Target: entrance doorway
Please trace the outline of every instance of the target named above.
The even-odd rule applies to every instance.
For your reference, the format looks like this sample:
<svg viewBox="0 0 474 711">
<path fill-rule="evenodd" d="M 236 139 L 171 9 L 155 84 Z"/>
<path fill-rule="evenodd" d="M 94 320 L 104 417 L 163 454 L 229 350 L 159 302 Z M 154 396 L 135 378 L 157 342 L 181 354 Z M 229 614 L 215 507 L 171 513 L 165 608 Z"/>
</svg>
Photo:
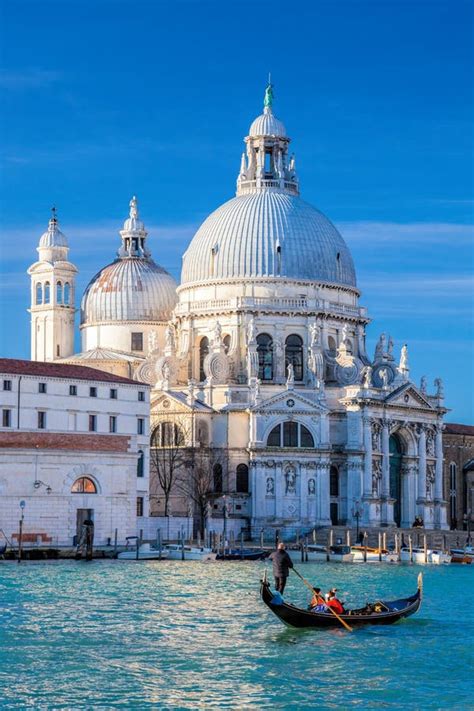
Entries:
<svg viewBox="0 0 474 711">
<path fill-rule="evenodd" d="M 337 526 L 338 524 L 338 503 L 331 502 L 330 505 L 330 516 L 332 525 Z"/>
<path fill-rule="evenodd" d="M 80 538 L 84 521 L 89 520 L 94 521 L 94 509 L 77 509 L 76 520 L 76 532 L 77 540 L 80 540 Z"/>
<path fill-rule="evenodd" d="M 395 499 L 394 506 L 394 521 L 399 528 L 401 524 L 401 476 L 402 450 L 399 438 L 395 435 L 391 435 L 389 441 L 390 463 L 390 497 Z"/>
</svg>

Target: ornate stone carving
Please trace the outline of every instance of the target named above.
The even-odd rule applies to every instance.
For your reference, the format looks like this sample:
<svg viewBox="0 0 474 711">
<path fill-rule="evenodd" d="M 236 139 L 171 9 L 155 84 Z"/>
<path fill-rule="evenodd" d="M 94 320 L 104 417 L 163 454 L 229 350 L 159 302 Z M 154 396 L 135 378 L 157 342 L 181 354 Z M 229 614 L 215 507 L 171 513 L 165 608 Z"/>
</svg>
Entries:
<svg viewBox="0 0 474 711">
<path fill-rule="evenodd" d="M 336 365 L 334 369 L 334 373 L 336 381 L 341 385 L 344 386 L 350 385 L 356 383 L 359 379 L 360 371 L 358 363 L 351 357 L 352 363 L 345 366 L 340 364 L 339 361 Z"/>
<path fill-rule="evenodd" d="M 373 459 L 372 464 L 372 494 L 374 497 L 378 497 L 380 492 L 380 487 L 382 476 L 382 468 L 381 463 L 379 459 Z"/>
<path fill-rule="evenodd" d="M 222 352 L 208 354 L 204 360 L 203 366 L 207 379 L 213 384 L 226 384 L 228 381 L 230 373 L 230 365 L 229 360 L 226 354 Z"/>
<path fill-rule="evenodd" d="M 266 495 L 269 496 L 274 496 L 274 478 L 272 477 L 267 477 L 266 482 Z"/>
<path fill-rule="evenodd" d="M 179 372 L 179 360 L 174 356 L 166 356 L 166 355 L 159 358 L 156 362 L 155 370 L 157 381 L 162 390 L 167 390 L 169 386 L 175 383 Z"/>
<path fill-rule="evenodd" d="M 371 430 L 372 442 L 372 448 L 375 452 L 380 450 L 380 440 L 381 426 L 379 422 L 373 422 Z"/>
<path fill-rule="evenodd" d="M 213 336 L 213 347 L 218 349 L 221 347 L 222 343 L 222 327 L 219 321 L 217 320 L 215 324 Z"/>
<path fill-rule="evenodd" d="M 150 354 L 153 353 L 158 350 L 158 347 L 157 334 L 156 330 L 153 330 L 149 332 L 148 337 L 148 350 Z"/>
<path fill-rule="evenodd" d="M 285 471 L 285 494 L 294 494 L 296 491 L 296 471 L 293 465 L 288 465 Z"/>
<path fill-rule="evenodd" d="M 256 330 L 255 321 L 253 316 L 251 316 L 247 326 L 247 344 L 251 344 L 255 343 L 256 335 Z"/>
<path fill-rule="evenodd" d="M 314 478 L 310 478 L 308 481 L 308 495 L 311 496 L 315 495 L 316 493 L 316 487 L 315 480 Z"/>
<path fill-rule="evenodd" d="M 172 324 L 168 322 L 165 332 L 165 351 L 170 354 L 174 353 L 175 347 L 175 330 Z"/>
<path fill-rule="evenodd" d="M 373 366 L 372 381 L 374 386 L 378 388 L 387 387 L 392 383 L 395 378 L 396 374 L 394 366 L 391 363 L 385 362 L 382 364 L 380 363 Z"/>
<path fill-rule="evenodd" d="M 431 457 L 435 457 L 435 435 L 433 431 L 428 429 L 426 439 L 426 447 L 427 455 Z"/>
<path fill-rule="evenodd" d="M 366 389 L 370 388 L 372 384 L 372 366 L 368 365 L 363 368 L 363 369 L 361 373 L 362 379 L 362 386 L 365 390 Z"/>
<path fill-rule="evenodd" d="M 428 464 L 426 471 L 426 498 L 432 501 L 434 488 L 435 478 L 435 464 Z"/>
</svg>

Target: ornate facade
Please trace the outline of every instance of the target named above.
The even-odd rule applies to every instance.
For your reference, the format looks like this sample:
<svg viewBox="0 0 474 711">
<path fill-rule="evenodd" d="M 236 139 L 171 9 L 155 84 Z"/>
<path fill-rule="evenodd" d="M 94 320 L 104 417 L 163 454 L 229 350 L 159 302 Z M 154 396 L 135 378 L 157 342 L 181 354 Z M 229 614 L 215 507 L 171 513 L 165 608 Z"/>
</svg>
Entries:
<svg viewBox="0 0 474 711">
<path fill-rule="evenodd" d="M 152 385 L 151 411 L 152 427 L 175 417 L 187 423 L 187 444 L 192 448 L 206 447 L 224 454 L 214 481 L 214 500 L 227 493 L 233 507 L 254 530 L 273 526 L 281 531 L 334 523 L 409 526 L 418 514 L 428 528 L 446 528 L 446 504 L 443 498 L 442 420 L 445 413 L 442 380 L 428 393 L 425 377 L 418 388 L 410 379 L 407 345 L 403 345 L 396 361 L 393 340 L 381 334 L 373 358 L 366 351 L 367 310 L 360 304 L 353 259 L 340 233 L 324 215 L 301 199 L 296 163 L 284 125 L 273 113 L 273 88 L 267 86 L 263 113 L 251 124 L 238 174 L 236 196 L 214 211 L 200 227 L 184 254 L 180 286 L 176 290 L 171 277 L 153 262 L 145 247 L 146 232 L 138 217 L 136 201 L 132 200 L 130 217 L 121 233 L 123 246 L 116 261 L 94 276 L 83 297 L 81 321 L 83 352 L 66 360 L 121 372 L 124 363 L 129 374 Z"/>
</svg>

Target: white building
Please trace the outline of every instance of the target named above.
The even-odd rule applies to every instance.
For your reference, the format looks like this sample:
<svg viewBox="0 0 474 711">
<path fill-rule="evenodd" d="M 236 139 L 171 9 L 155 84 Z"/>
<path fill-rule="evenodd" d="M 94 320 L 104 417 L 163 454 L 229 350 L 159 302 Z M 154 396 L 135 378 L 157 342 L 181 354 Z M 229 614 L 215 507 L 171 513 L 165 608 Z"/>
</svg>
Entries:
<svg viewBox="0 0 474 711">
<path fill-rule="evenodd" d="M 96 544 L 106 544 L 109 538 L 113 540 L 117 528 L 120 542 L 137 533 L 137 517 L 147 513 L 148 492 L 149 422 L 149 386 L 91 368 L 53 363 L 0 359 L 0 527 L 11 541 L 17 540 L 20 511 L 20 501 L 24 501 L 24 540 L 25 544 L 71 545 L 85 518 L 94 520 Z"/>
<path fill-rule="evenodd" d="M 373 357 L 366 352 L 366 328 L 370 320 L 360 301 L 353 259 L 341 235 L 325 216 L 300 198 L 300 187 L 286 129 L 273 113 L 273 89 L 267 86 L 263 113 L 251 124 L 237 179 L 237 195 L 206 218 L 183 255 L 181 283 L 177 289 L 170 275 L 154 263 L 146 245 L 146 230 L 139 218 L 136 198 L 132 198 L 117 259 L 98 273 L 86 288 L 81 307 L 82 352 L 74 356 L 59 348 L 67 362 L 84 363 L 151 383 L 151 430 L 165 422 L 186 423 L 186 444 L 195 451 L 209 451 L 209 466 L 215 467 L 213 507 L 222 510 L 221 494 L 229 493 L 233 516 L 239 516 L 255 530 L 274 527 L 282 531 L 340 522 L 351 526 L 358 517 L 365 526 L 392 525 L 409 526 L 418 514 L 429 528 L 446 528 L 446 507 L 442 491 L 442 420 L 445 413 L 442 380 L 435 381 L 435 391 L 428 394 L 425 377 L 418 388 L 409 378 L 408 349 L 404 344 L 396 361 L 393 340 L 381 334 Z M 35 265 L 32 279 L 46 268 Z"/>
</svg>

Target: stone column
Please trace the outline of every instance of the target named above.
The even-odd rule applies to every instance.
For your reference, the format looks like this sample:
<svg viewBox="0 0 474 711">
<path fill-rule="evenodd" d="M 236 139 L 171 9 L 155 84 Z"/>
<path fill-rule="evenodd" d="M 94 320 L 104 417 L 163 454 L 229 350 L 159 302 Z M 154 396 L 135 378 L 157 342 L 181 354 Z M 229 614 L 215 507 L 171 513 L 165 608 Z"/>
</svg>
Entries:
<svg viewBox="0 0 474 711">
<path fill-rule="evenodd" d="M 319 520 L 320 525 L 331 525 L 330 514 L 330 488 L 329 484 L 330 470 L 330 462 L 322 459 L 319 463 L 320 495 L 320 522 Z"/>
<path fill-rule="evenodd" d="M 447 520 L 447 505 L 444 500 L 443 489 L 443 453 L 442 432 L 443 426 L 439 424 L 436 431 L 435 452 L 436 456 L 435 475 L 435 527 L 442 529 L 448 529 Z"/>
<path fill-rule="evenodd" d="M 257 504 L 256 506 L 257 492 L 257 483 L 256 485 L 257 477 L 257 470 L 255 461 L 250 461 L 251 477 L 251 513 L 252 523 L 255 524 Z"/>
<path fill-rule="evenodd" d="M 390 494 L 390 464 L 389 441 L 390 420 L 383 420 L 382 427 L 382 488 L 381 493 L 383 498 L 389 498 Z"/>
<path fill-rule="evenodd" d="M 426 433 L 425 426 L 421 425 L 419 429 L 418 450 L 418 484 L 417 489 L 418 503 L 423 506 L 426 498 Z M 424 518 L 424 508 L 421 513 Z"/>
<path fill-rule="evenodd" d="M 307 473 L 306 466 L 303 462 L 300 466 L 300 519 L 305 520 L 308 518 L 308 494 Z"/>
<path fill-rule="evenodd" d="M 369 416 L 364 416 L 363 421 L 363 439 L 365 452 L 364 459 L 363 495 L 365 499 L 370 499 L 372 496 L 372 447 L 371 424 L 371 420 Z"/>
<path fill-rule="evenodd" d="M 283 479 L 282 464 L 279 462 L 277 462 L 275 468 L 275 514 L 277 519 L 281 519 L 283 516 L 283 497 L 284 493 L 283 484 Z"/>
</svg>

